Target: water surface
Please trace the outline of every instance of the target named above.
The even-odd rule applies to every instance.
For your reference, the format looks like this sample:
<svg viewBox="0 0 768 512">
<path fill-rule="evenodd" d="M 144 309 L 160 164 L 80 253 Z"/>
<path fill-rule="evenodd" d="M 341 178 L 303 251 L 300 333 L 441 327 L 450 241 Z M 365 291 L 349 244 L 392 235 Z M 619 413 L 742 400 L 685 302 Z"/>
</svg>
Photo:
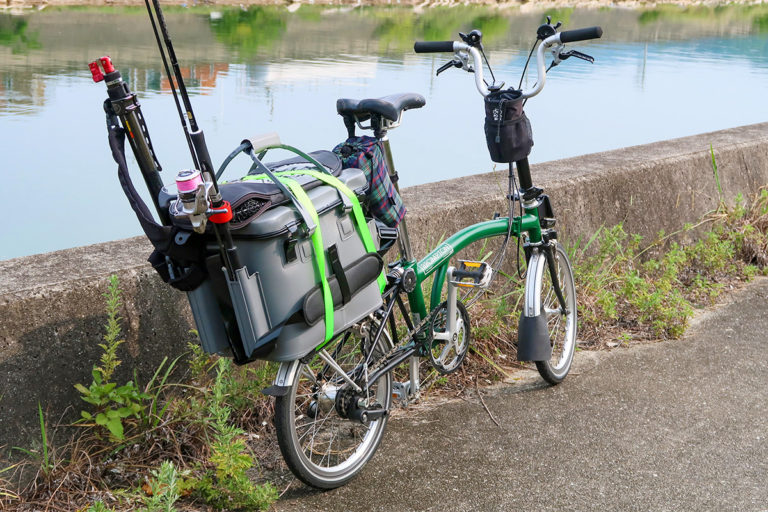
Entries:
<svg viewBox="0 0 768 512">
<path fill-rule="evenodd" d="M 345 129 L 334 108 L 337 97 L 373 97 L 398 92 L 419 92 L 427 98 L 426 108 L 405 113 L 403 125 L 390 133 L 396 162 L 404 186 L 486 172 L 493 168 L 484 145 L 482 101 L 469 74 L 453 69 L 435 78 L 434 73 L 447 56 L 412 54 L 412 41 L 455 39 L 457 31 L 481 28 L 494 72 L 509 84 L 516 83 L 543 12 L 460 7 L 424 10 L 384 8 L 349 9 L 303 6 L 294 14 L 283 8 L 224 9 L 168 9 L 166 15 L 199 122 L 205 131 L 215 165 L 246 136 L 277 130 L 284 142 L 307 149 L 329 149 L 345 138 Z M 47 9 L 22 15 L 0 14 L 0 161 L 6 221 L 0 224 L 0 259 L 138 235 L 141 231 L 121 191 L 107 145 L 101 104 L 105 96 L 104 84 L 92 84 L 86 63 L 108 53 L 139 96 L 167 182 L 172 181 L 176 170 L 192 165 L 146 15 L 140 8 Z M 595 65 L 572 59 L 553 70 L 542 94 L 528 102 L 526 110 L 532 122 L 535 142 L 531 160 L 539 162 L 768 120 L 768 39 L 768 6 L 724 8 L 666 8 L 652 11 L 567 9 L 549 12 L 569 29 L 598 24 L 605 28 L 603 40 L 574 46 L 596 57 Z M 230 170 L 232 178 L 244 172 L 248 163 L 243 159 Z"/>
</svg>

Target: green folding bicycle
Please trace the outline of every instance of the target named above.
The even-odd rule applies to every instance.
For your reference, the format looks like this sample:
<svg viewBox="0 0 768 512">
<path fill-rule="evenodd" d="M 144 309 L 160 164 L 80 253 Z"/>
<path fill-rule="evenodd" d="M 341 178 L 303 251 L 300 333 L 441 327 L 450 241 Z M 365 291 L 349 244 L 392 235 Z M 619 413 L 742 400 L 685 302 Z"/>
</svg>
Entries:
<svg viewBox="0 0 768 512">
<path fill-rule="evenodd" d="M 541 376 L 552 385 L 561 382 L 570 371 L 577 335 L 577 303 L 572 269 L 564 249 L 558 242 L 550 199 L 532 183 L 527 156 L 532 145 L 530 125 L 522 110 L 525 101 L 541 92 L 546 80 L 545 52 L 552 47 L 553 66 L 572 56 L 590 61 L 594 59 L 574 50 L 566 51 L 563 44 L 602 37 L 602 30 L 598 27 L 559 32 L 549 19 L 537 29 L 537 82 L 531 89 L 503 89 L 503 83 L 484 81 L 482 35 L 478 30 L 462 36 L 462 41 L 416 42 L 414 48 L 417 53 L 446 52 L 454 56 L 437 74 L 453 66 L 473 73 L 477 89 L 486 99 L 486 136 L 492 160 L 509 164 L 508 215 L 469 226 L 449 237 L 419 261 L 412 252 L 405 221 L 399 225 L 400 259 L 389 265 L 383 308 L 301 360 L 281 363 L 274 385 L 282 391 L 276 399 L 275 421 L 281 451 L 291 469 L 303 482 L 318 488 L 335 488 L 351 480 L 374 454 L 383 435 L 394 396 L 405 402 L 419 393 L 419 359 L 425 357 L 436 370 L 447 375 L 459 368 L 467 353 L 471 339 L 467 304 L 489 287 L 502 262 L 511 236 L 521 240 L 527 264 L 523 309 L 518 330 L 518 360 L 534 361 Z M 337 108 L 347 125 L 372 129 L 382 148 L 391 174 L 395 173 L 387 132 L 399 125 L 403 111 L 424 106 L 424 98 L 415 94 L 400 94 L 378 99 L 339 100 Z M 502 249 L 492 262 L 460 261 L 457 266 L 450 266 L 451 259 L 470 244 L 487 238 L 501 239 Z M 410 381 L 403 383 L 393 382 L 392 371 L 406 361 L 410 362 Z M 428 305 L 421 286 L 432 277 L 431 291 Z M 398 327 L 396 318 L 398 310 L 406 328 Z M 520 185 L 516 185 L 512 165 L 517 169 Z M 371 121 L 363 127 L 360 120 Z M 517 202 L 519 214 L 513 214 Z"/>
</svg>

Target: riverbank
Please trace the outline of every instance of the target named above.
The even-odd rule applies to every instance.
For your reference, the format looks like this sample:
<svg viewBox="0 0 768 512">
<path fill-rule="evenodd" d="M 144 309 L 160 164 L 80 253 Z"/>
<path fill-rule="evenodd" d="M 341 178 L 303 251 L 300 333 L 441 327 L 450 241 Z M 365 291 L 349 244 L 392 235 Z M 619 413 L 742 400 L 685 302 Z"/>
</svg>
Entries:
<svg viewBox="0 0 768 512">
<path fill-rule="evenodd" d="M 476 5 L 492 6 L 501 9 L 515 8 L 525 12 L 558 8 L 613 8 L 652 9 L 660 6 L 709 7 L 738 4 L 743 5 L 760 5 L 766 2 L 759 0 L 658 0 L 654 1 L 634 0 L 545 0 L 541 1 L 451 0 L 310 0 L 306 2 L 287 0 L 163 0 L 163 5 L 212 7 L 217 6 L 284 6 L 293 12 L 303 5 L 319 5 L 352 7 L 371 6 L 411 6 L 418 9 Z M 27 9 L 41 10 L 50 7 L 61 7 L 144 6 L 143 0 L 1 0 L 0 10 L 6 10 L 22 12 Z"/>
<path fill-rule="evenodd" d="M 0 459 L 0 485 L 0 510 L 9 505 L 20 512 L 47 508 L 96 512 L 136 510 L 136 505 L 165 503 L 169 510 L 198 510 L 203 502 L 217 510 L 234 508 L 232 503 L 245 504 L 249 510 L 266 510 L 282 488 L 288 506 L 300 508 L 317 493 L 300 486 L 279 457 L 275 429 L 270 427 L 273 405 L 260 392 L 271 380 L 275 368 L 253 365 L 235 368 L 228 359 L 207 357 L 198 346 L 190 343 L 187 356 L 160 363 L 143 396 L 134 395 L 129 403 L 137 416 L 100 424 L 98 417 L 125 410 L 124 401 L 116 412 L 112 395 L 95 410 L 84 404 L 79 431 L 68 443 L 62 434 L 69 428 L 66 422 L 52 420 L 51 406 L 38 410 L 43 451 L 29 450 L 30 460 L 5 470 Z M 735 296 L 730 294 L 760 273 L 768 272 L 766 246 L 768 231 L 768 192 L 763 186 L 748 204 L 737 195 L 731 208 L 726 205 L 727 189 L 721 189 L 720 172 L 726 177 L 728 156 L 719 151 L 716 158 L 711 154 L 712 186 L 718 185 L 718 208 L 695 224 L 711 227 L 703 234 L 692 225 L 683 231 L 700 234 L 696 243 L 664 244 L 665 237 L 650 241 L 627 235 L 621 225 L 599 230 L 589 242 L 598 250 L 588 253 L 569 244 L 579 298 L 579 348 L 569 382 L 590 371 L 593 366 L 614 357 L 614 353 L 595 349 L 627 346 L 680 337 L 696 312 L 699 333 L 713 331 L 702 326 L 712 314 L 705 309 Z M 542 388 L 542 380 L 533 372 L 515 363 L 515 325 L 522 292 L 519 281 L 499 279 L 492 292 L 472 308 L 472 347 L 461 371 L 448 379 L 423 366 L 422 389 L 428 394 L 415 411 L 394 410 L 393 419 L 406 422 L 418 412 L 423 425 L 423 415 L 450 405 L 449 397 L 484 406 L 485 412 L 464 413 L 459 416 L 480 418 L 477 428 L 490 421 L 504 428 L 482 397 Z M 91 405 L 104 387 L 116 385 L 110 379 L 130 347 L 115 350 L 123 344 L 119 316 L 133 317 L 122 312 L 122 282 L 114 275 L 108 280 L 106 333 L 90 387 L 76 386 Z M 717 329 L 717 344 L 709 339 L 695 350 L 718 363 L 734 351 L 731 343 L 721 346 L 733 328 Z M 659 365 L 632 365 L 638 375 L 621 372 L 626 382 L 666 382 L 670 379 L 648 379 Z M 746 315 L 763 309 L 759 291 L 747 303 L 756 305 Z M 33 473 L 37 474 L 27 486 L 14 483 Z M 128 448 L 136 438 L 142 440 L 142 449 Z M 117 389 L 136 389 L 134 380 Z M 671 386 L 673 398 L 681 396 L 677 386 Z M 710 363 L 699 369 L 711 376 Z M 623 379 L 611 379 L 612 390 Z M 520 432 L 534 432 L 536 428 L 522 428 Z M 754 364 L 742 369 L 758 371 Z M 504 413 L 500 418 L 521 417 Z M 690 348 L 690 342 L 675 345 Z M 659 256 L 644 260 L 652 252 Z M 114 436 L 104 436 L 107 428 Z"/>
</svg>

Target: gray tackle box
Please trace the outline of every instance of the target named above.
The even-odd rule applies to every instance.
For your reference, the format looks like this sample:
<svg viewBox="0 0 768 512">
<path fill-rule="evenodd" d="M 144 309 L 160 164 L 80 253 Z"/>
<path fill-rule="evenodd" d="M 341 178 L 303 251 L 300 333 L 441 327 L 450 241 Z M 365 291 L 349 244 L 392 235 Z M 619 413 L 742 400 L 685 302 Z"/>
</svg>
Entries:
<svg viewBox="0 0 768 512">
<path fill-rule="evenodd" d="M 289 201 L 266 210 L 253 220 L 232 232 L 241 262 L 248 271 L 239 275 L 239 286 L 233 288 L 215 253 L 209 257 L 209 278 L 199 287 L 187 294 L 204 350 L 209 353 L 228 353 L 232 347 L 234 328 L 238 329 L 246 358 L 280 361 L 290 361 L 304 356 L 325 340 L 325 326 L 322 294 L 313 261 L 313 247 L 300 216 Z M 326 274 L 334 299 L 334 334 L 343 331 L 380 307 L 382 302 L 377 278 L 384 266 L 379 254 L 366 252 L 361 237 L 357 231 L 348 200 L 334 187 L 314 184 L 304 187 L 319 216 L 319 224 L 326 253 Z M 360 197 L 364 196 L 368 185 L 364 173 L 357 169 L 345 169 L 336 176 Z M 334 245 L 344 277 L 340 280 L 334 271 L 328 255 Z M 375 227 L 371 221 L 368 226 L 376 242 Z M 240 293 L 244 296 L 233 301 L 230 297 Z M 342 288 L 349 300 L 344 304 Z"/>
</svg>

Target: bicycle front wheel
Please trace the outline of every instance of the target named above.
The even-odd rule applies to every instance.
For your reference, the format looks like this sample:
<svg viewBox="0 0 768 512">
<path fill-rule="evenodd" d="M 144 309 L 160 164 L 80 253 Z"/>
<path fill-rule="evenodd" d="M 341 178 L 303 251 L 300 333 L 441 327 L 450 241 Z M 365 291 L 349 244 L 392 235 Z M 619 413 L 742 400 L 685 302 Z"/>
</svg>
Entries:
<svg viewBox="0 0 768 512">
<path fill-rule="evenodd" d="M 562 245 L 558 244 L 551 248 L 554 264 L 554 268 L 565 305 L 565 313 L 555 292 L 553 271 L 546 260 L 546 254 L 539 252 L 536 256 L 537 261 L 530 263 L 540 268 L 540 278 L 535 279 L 536 292 L 540 298 L 541 312 L 546 318 L 552 352 L 550 359 L 536 362 L 537 369 L 544 380 L 553 385 L 561 382 L 567 375 L 571 367 L 576 343 L 577 331 L 577 308 L 576 293 L 572 268 L 565 251 Z"/>
<path fill-rule="evenodd" d="M 296 477 L 312 487 L 330 489 L 343 485 L 355 476 L 374 454 L 383 436 L 388 416 L 365 423 L 342 417 L 339 413 L 337 399 L 344 400 L 344 394 L 354 400 L 363 407 L 389 410 L 391 398 L 392 380 L 391 373 L 386 373 L 370 385 L 367 392 L 351 397 L 349 386 L 338 371 L 316 356 L 306 364 L 299 363 L 293 382 L 287 394 L 276 399 L 275 408 L 275 421 L 279 446 L 285 461 Z M 381 358 L 392 344 L 386 328 L 375 346 L 370 339 L 376 331 L 375 322 L 366 322 L 363 328 L 354 326 L 324 348 L 341 369 L 350 377 L 362 374 L 368 354 L 373 353 L 369 360 L 373 362 Z"/>
</svg>

